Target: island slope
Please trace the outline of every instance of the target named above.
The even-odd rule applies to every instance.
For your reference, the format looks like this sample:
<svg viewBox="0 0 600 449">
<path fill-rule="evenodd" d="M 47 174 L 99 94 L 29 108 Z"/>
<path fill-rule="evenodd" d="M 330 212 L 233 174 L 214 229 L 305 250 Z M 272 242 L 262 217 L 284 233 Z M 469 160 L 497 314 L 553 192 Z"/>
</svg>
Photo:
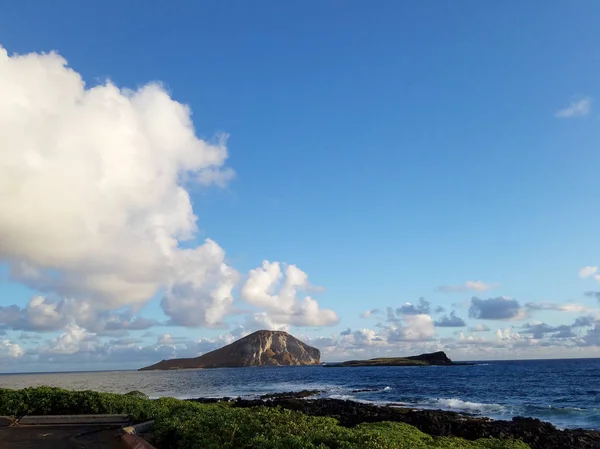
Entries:
<svg viewBox="0 0 600 449">
<path fill-rule="evenodd" d="M 203 368 L 263 366 L 280 366 L 315 365 L 320 363 L 320 351 L 304 343 L 286 332 L 261 330 L 240 339 L 224 347 L 195 358 L 187 358 L 164 360 L 156 364 L 139 369 L 140 371 L 149 370 L 169 370 Z"/>
</svg>

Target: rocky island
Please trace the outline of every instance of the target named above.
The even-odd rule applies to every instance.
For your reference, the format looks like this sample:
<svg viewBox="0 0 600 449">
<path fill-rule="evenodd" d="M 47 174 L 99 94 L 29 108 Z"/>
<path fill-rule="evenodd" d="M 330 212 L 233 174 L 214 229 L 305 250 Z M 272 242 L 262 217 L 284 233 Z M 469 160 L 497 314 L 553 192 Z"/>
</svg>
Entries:
<svg viewBox="0 0 600 449">
<path fill-rule="evenodd" d="M 432 353 L 428 353 L 415 356 L 384 358 L 377 358 L 365 360 L 354 360 L 338 363 L 325 364 L 326 367 L 350 367 L 373 366 L 427 366 L 438 365 L 447 366 L 456 364 L 442 351 Z"/>
<path fill-rule="evenodd" d="M 238 340 L 226 346 L 195 358 L 185 358 L 165 360 L 147 367 L 141 368 L 140 371 L 151 370 L 170 370 L 204 368 L 237 367 L 264 366 L 284 366 L 315 365 L 320 364 L 320 351 L 304 343 L 286 332 L 280 331 L 274 331 L 260 330 Z"/>
</svg>

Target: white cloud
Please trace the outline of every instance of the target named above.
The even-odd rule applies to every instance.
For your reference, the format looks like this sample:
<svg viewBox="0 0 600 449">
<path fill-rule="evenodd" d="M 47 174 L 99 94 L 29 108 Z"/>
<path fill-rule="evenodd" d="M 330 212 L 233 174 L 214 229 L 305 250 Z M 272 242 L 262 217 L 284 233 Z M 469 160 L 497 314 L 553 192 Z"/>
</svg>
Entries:
<svg viewBox="0 0 600 449">
<path fill-rule="evenodd" d="M 435 329 L 433 319 L 428 315 L 421 314 L 417 315 L 408 315 L 404 317 L 404 324 L 391 331 L 388 337 L 388 341 L 418 341 L 429 340 L 433 338 L 435 334 Z"/>
<path fill-rule="evenodd" d="M 334 310 L 320 309 L 317 301 L 309 296 L 300 299 L 297 294 L 301 291 L 306 291 L 315 288 L 309 283 L 307 274 L 294 265 L 285 265 L 285 277 L 279 262 L 264 261 L 261 267 L 251 270 L 246 281 L 242 287 L 240 294 L 242 299 L 252 305 L 266 309 L 270 320 L 283 324 L 288 324 L 298 326 L 324 326 L 336 324 L 339 320 Z"/>
<path fill-rule="evenodd" d="M 247 315 L 245 321 L 243 325 L 243 329 L 249 333 L 257 330 L 261 330 L 265 329 L 272 330 L 289 331 L 289 326 L 287 323 L 283 323 L 275 322 L 269 314 L 265 312 L 258 312 Z"/>
<path fill-rule="evenodd" d="M 74 354 L 80 352 L 86 352 L 92 350 L 96 346 L 95 335 L 87 332 L 86 330 L 74 324 L 70 324 L 65 327 L 65 332 L 58 337 L 52 340 L 50 345 L 44 352 L 49 355 L 54 354 Z"/>
<path fill-rule="evenodd" d="M 95 309 L 85 301 L 77 301 L 70 298 L 53 300 L 37 295 L 32 297 L 23 309 L 15 305 L 0 307 L 0 328 L 3 327 L 16 330 L 26 330 L 40 332 L 62 330 L 68 324 L 75 324 L 95 332 L 123 330 L 129 329 L 134 330 L 146 329 L 158 324 L 156 321 L 141 317 L 136 317 L 129 311 L 114 312 Z"/>
<path fill-rule="evenodd" d="M 371 309 L 363 312 L 359 315 L 361 319 L 362 318 L 365 319 L 377 314 L 381 313 L 382 312 L 378 309 Z"/>
<path fill-rule="evenodd" d="M 188 257 L 188 252 L 203 252 L 202 247 L 183 251 L 177 243 L 192 237 L 196 231 L 196 219 L 184 182 L 223 185 L 232 177 L 232 171 L 223 167 L 228 154 L 224 139 L 211 143 L 196 138 L 188 107 L 173 100 L 159 84 L 149 84 L 134 91 L 119 88 L 109 82 L 92 87 L 86 86 L 79 74 L 66 66 L 66 61 L 56 53 L 11 56 L 0 46 L 0 140 L 2 147 L 0 155 L 0 259 L 9 263 L 12 277 L 37 289 L 88 303 L 94 308 L 110 309 L 144 304 L 163 284 L 176 285 L 183 273 L 203 272 L 204 268 L 181 265 L 203 263 L 213 267 L 218 261 Z M 221 293 L 229 287 L 230 277 L 225 275 L 227 286 L 212 285 L 205 320 L 215 321 L 226 305 Z M 58 320 L 49 304 L 39 318 L 47 321 Z"/>
<path fill-rule="evenodd" d="M 586 278 L 595 274 L 598 270 L 597 266 L 585 266 L 579 270 L 579 277 L 582 278 Z"/>
<path fill-rule="evenodd" d="M 173 256 L 172 275 L 167 287 L 162 303 L 163 310 L 171 317 L 172 323 L 187 326 L 211 326 L 218 325 L 229 310 L 233 302 L 233 290 L 238 281 L 239 276 L 236 270 L 226 264 L 224 251 L 215 241 L 207 240 L 204 244 L 194 249 L 186 250 L 180 250 Z"/>
<path fill-rule="evenodd" d="M 467 281 L 463 284 L 457 285 L 445 285 L 438 287 L 438 291 L 449 293 L 462 292 L 473 291 L 477 291 L 482 292 L 494 288 L 498 286 L 498 284 L 486 283 L 482 281 Z"/>
<path fill-rule="evenodd" d="M 168 345 L 173 344 L 173 338 L 172 334 L 168 333 L 160 334 L 157 338 L 157 343 L 160 345 Z"/>
<path fill-rule="evenodd" d="M 563 118 L 582 117 L 588 115 L 591 111 L 592 102 L 591 98 L 587 97 L 576 101 L 571 102 L 567 107 L 556 112 L 555 116 L 559 118 Z"/>
<path fill-rule="evenodd" d="M 19 345 L 8 340 L 0 340 L 0 359 L 5 358 L 18 358 L 24 356 L 24 351 Z"/>
<path fill-rule="evenodd" d="M 537 303 L 530 302 L 525 304 L 525 307 L 532 310 L 549 310 L 565 312 L 581 313 L 585 313 L 589 311 L 589 308 L 583 305 L 574 303 L 565 303 L 565 304 L 545 302 Z"/>
<path fill-rule="evenodd" d="M 500 340 L 519 340 L 523 338 L 519 333 L 517 333 L 513 332 L 510 328 L 506 328 L 504 329 L 497 329 L 496 332 L 496 337 Z"/>
</svg>

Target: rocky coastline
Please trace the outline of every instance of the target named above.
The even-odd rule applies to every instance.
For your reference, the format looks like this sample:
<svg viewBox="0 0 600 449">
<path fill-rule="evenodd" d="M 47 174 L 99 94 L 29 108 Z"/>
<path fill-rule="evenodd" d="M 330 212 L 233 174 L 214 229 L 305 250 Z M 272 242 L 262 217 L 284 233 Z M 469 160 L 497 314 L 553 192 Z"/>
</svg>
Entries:
<svg viewBox="0 0 600 449">
<path fill-rule="evenodd" d="M 343 426 L 352 427 L 364 422 L 396 421 L 409 424 L 428 434 L 435 436 L 452 436 L 472 440 L 480 438 L 521 439 L 533 449 L 600 449 L 600 431 L 595 430 L 577 429 L 560 430 L 551 424 L 534 418 L 516 417 L 509 421 L 477 417 L 449 411 L 435 410 L 423 410 L 394 406 L 378 406 L 346 400 L 317 398 L 311 398 L 321 392 L 317 390 L 305 390 L 300 392 L 289 392 L 265 395 L 258 399 L 227 398 L 206 398 L 190 399 L 190 401 L 205 403 L 228 401 L 232 406 L 245 408 L 258 406 L 277 407 L 303 412 L 308 415 L 335 417 Z"/>
</svg>

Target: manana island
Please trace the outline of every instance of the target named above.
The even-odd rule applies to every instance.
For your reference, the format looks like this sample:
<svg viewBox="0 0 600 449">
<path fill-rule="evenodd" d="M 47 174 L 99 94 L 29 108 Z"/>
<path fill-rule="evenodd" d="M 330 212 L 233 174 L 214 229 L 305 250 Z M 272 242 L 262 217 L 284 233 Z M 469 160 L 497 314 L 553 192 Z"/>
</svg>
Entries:
<svg viewBox="0 0 600 449">
<path fill-rule="evenodd" d="M 132 424 L 116 441 L 113 436 L 101 441 L 102 432 L 116 432 L 105 426 L 101 432 L 87 430 L 70 439 L 68 446 L 39 444 L 35 447 L 106 447 L 174 449 L 260 448 L 279 449 L 360 449 L 364 448 L 391 449 L 451 448 L 478 449 L 585 449 L 600 448 L 600 431 L 576 429 L 561 430 L 548 423 L 532 418 L 516 417 L 509 421 L 496 420 L 439 410 L 419 410 L 396 405 L 382 406 L 322 397 L 319 390 L 281 392 L 254 398 L 200 398 L 185 400 L 170 398 L 151 399 L 137 391 L 121 394 L 63 390 L 46 386 L 18 390 L 0 389 L 0 449 L 19 447 L 18 437 L 28 432 L 42 435 L 34 426 L 18 427 L 27 417 L 53 419 L 63 416 L 112 414 Z M 195 358 L 164 360 L 140 370 L 144 371 L 249 367 L 318 365 L 315 369 L 390 366 L 404 367 L 417 366 L 427 370 L 431 365 L 448 367 L 457 366 L 444 352 L 322 364 L 319 351 L 285 332 L 261 330 L 221 348 Z M 54 431 L 48 427 L 42 434 L 51 440 Z"/>
</svg>

